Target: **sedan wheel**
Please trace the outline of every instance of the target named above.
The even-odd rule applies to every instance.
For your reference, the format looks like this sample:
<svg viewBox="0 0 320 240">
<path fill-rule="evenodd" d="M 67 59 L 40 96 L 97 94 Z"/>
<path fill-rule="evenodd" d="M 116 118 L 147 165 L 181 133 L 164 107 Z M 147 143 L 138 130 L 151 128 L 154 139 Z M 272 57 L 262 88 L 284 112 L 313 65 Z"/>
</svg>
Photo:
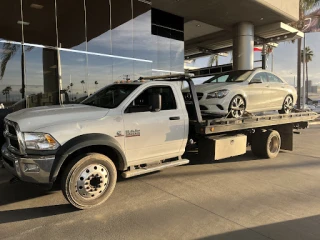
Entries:
<svg viewBox="0 0 320 240">
<path fill-rule="evenodd" d="M 279 110 L 279 113 L 282 114 L 287 114 L 291 112 L 293 108 L 293 98 L 291 96 L 287 96 L 284 101 L 283 104 L 283 106 L 281 110 Z"/>
<path fill-rule="evenodd" d="M 245 105 L 245 101 L 240 95 L 236 96 L 232 99 L 230 104 L 228 117 L 233 118 L 238 118 L 242 117 L 245 111 L 246 106 Z"/>
</svg>

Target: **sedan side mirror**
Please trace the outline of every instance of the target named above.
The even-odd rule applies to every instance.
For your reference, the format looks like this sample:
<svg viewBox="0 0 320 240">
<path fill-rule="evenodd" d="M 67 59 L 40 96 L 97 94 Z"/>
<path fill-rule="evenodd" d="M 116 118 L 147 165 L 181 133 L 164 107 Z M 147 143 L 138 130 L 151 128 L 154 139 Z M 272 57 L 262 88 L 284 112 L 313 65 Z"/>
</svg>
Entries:
<svg viewBox="0 0 320 240">
<path fill-rule="evenodd" d="M 251 80 L 249 84 L 254 84 L 263 83 L 261 79 L 259 78 L 255 78 Z"/>
</svg>

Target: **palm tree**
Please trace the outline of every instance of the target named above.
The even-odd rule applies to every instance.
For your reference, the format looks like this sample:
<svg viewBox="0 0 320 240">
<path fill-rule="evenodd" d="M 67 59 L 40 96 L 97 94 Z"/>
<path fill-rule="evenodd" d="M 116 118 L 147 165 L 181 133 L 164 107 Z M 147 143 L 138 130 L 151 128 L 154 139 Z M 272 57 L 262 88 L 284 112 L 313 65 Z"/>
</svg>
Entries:
<svg viewBox="0 0 320 240">
<path fill-rule="evenodd" d="M 95 92 L 97 89 L 97 87 L 99 83 L 97 82 L 99 81 L 96 81 L 94 82 L 95 86 Z"/>
<path fill-rule="evenodd" d="M 301 52 L 301 62 L 303 63 L 304 50 L 305 50 L 306 55 L 305 53 L 306 59 L 305 57 L 306 71 L 306 80 L 305 84 L 306 92 L 306 101 L 308 101 L 308 62 L 311 62 L 313 60 L 314 54 L 312 50 L 307 46 L 303 51 L 302 49 Z"/>
<path fill-rule="evenodd" d="M 25 53 L 30 51 L 35 47 L 29 46 L 20 45 L 9 43 L 11 42 L 7 42 L 2 45 L 2 50 L 3 50 L 0 56 L 1 63 L 0 68 L 0 80 L 2 80 L 4 76 L 8 62 L 13 58 L 15 54 L 19 51 L 20 47 L 22 48 L 21 55 L 21 69 L 22 91 L 20 91 L 23 99 L 25 96 L 25 77 L 24 73 Z"/>
<path fill-rule="evenodd" d="M 10 100 L 10 91 L 12 91 L 12 87 L 11 86 L 7 86 L 6 88 L 2 90 L 2 94 L 6 96 L 6 102 L 8 102 L 8 95 Z"/>
<path fill-rule="evenodd" d="M 299 3 L 299 20 L 291 25 L 299 30 L 302 30 L 304 26 L 304 15 L 305 11 L 311 9 L 315 4 L 320 2 L 320 0 L 300 0 Z M 300 105 L 301 93 L 301 48 L 302 42 L 301 37 L 298 41 L 297 48 L 298 48 L 297 55 L 297 85 L 298 99 L 297 103 L 299 109 L 301 105 L 301 103 Z"/>
<path fill-rule="evenodd" d="M 81 82 L 83 88 L 83 92 L 85 92 L 84 87 L 85 81 L 83 79 Z"/>
</svg>

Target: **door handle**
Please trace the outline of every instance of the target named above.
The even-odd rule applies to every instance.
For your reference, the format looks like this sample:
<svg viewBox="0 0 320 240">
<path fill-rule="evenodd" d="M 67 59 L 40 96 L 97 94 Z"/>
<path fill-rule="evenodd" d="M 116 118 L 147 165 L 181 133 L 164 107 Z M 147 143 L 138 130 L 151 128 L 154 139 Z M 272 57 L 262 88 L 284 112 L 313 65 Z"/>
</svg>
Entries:
<svg viewBox="0 0 320 240">
<path fill-rule="evenodd" d="M 180 117 L 178 116 L 174 116 L 176 117 L 169 117 L 169 120 L 180 120 Z"/>
</svg>

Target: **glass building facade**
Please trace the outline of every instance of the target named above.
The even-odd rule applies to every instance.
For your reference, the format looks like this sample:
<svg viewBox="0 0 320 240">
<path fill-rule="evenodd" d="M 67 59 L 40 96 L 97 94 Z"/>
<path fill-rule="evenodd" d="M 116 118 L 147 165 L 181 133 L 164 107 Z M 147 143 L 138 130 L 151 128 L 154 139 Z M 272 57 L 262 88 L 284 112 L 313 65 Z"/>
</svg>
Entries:
<svg viewBox="0 0 320 240">
<path fill-rule="evenodd" d="M 184 60 L 183 18 L 178 17 L 152 8 L 152 3 L 146 0 L 1 0 L 0 20 L 0 102 L 7 107 L 14 105 L 14 111 L 22 108 L 69 103 L 77 103 L 101 88 L 117 80 L 128 79 L 134 80 L 144 76 L 185 72 L 183 68 Z"/>
</svg>

